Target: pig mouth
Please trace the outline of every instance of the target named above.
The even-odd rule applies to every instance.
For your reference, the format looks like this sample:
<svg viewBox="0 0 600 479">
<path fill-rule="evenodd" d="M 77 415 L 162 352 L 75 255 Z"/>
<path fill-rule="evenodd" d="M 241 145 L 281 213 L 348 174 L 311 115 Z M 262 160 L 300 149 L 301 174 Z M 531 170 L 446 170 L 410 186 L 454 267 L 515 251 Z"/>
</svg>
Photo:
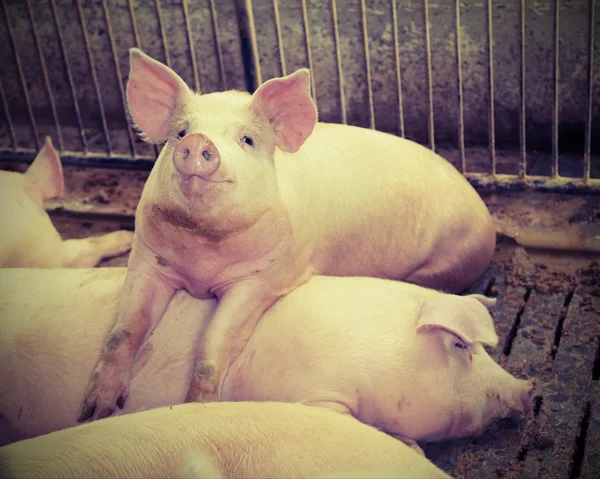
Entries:
<svg viewBox="0 0 600 479">
<path fill-rule="evenodd" d="M 219 185 L 223 185 L 234 182 L 229 179 L 219 180 L 207 178 L 203 178 L 199 176 L 193 175 L 187 176 L 187 177 L 180 175 L 178 182 L 181 192 L 187 197 L 202 197 L 204 193 L 208 192 L 207 188 L 213 189 L 218 187 Z"/>
</svg>

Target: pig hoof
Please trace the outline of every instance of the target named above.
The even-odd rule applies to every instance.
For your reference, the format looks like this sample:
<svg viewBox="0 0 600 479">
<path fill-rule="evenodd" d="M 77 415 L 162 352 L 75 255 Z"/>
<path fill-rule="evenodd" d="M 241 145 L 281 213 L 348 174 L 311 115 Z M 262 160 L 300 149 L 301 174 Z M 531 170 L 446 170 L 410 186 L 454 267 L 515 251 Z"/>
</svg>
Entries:
<svg viewBox="0 0 600 479">
<path fill-rule="evenodd" d="M 209 402 L 217 400 L 216 393 L 218 378 L 216 361 L 212 360 L 202 360 L 197 362 L 195 373 L 192 379 L 192 383 L 189 390 L 186 398 L 186 402 Z"/>
<path fill-rule="evenodd" d="M 94 420 L 101 419 L 112 415 L 115 411 L 124 407 L 128 394 L 128 371 L 121 374 L 117 372 L 110 373 L 104 369 L 94 372 L 94 373 L 77 420 L 78 423 Z"/>
</svg>

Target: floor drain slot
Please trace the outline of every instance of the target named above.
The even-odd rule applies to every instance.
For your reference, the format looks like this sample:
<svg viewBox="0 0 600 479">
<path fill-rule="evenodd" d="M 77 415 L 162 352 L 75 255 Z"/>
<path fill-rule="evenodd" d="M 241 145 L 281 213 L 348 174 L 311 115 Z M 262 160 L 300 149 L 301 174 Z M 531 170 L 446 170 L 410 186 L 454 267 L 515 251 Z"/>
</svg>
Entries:
<svg viewBox="0 0 600 479">
<path fill-rule="evenodd" d="M 521 321 L 521 318 L 524 312 L 532 291 L 532 287 L 527 287 L 525 294 L 523 299 L 524 301 L 515 318 L 514 322 L 508 335 L 503 349 L 503 353 L 506 357 L 509 355 L 512 348 L 512 344 L 516 335 L 519 326 Z"/>
<path fill-rule="evenodd" d="M 585 405 L 582 418 L 579 427 L 580 432 L 579 433 L 575 440 L 575 450 L 569 472 L 569 479 L 574 479 L 578 478 L 581 472 L 581 469 L 585 452 L 585 446 L 586 438 L 591 416 L 591 406 L 590 402 L 586 402 Z"/>
<path fill-rule="evenodd" d="M 573 290 L 567 294 L 567 295 L 563 304 L 557 324 L 555 331 L 553 346 L 551 350 L 551 356 L 554 361 L 559 346 L 563 330 L 563 326 L 568 312 L 569 306 L 572 300 L 574 294 Z"/>
</svg>

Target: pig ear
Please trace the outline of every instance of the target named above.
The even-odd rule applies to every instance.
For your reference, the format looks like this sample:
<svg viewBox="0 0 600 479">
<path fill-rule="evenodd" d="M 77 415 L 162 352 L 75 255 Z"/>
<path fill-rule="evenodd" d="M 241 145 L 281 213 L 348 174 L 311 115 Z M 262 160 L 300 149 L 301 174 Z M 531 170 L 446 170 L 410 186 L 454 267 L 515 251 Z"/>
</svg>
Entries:
<svg viewBox="0 0 600 479">
<path fill-rule="evenodd" d="M 35 190 L 40 191 L 43 201 L 61 197 L 64 192 L 64 181 L 61 161 L 57 152 L 54 148 L 50 137 L 45 137 L 45 143 L 25 173 L 26 179 L 34 186 Z"/>
<path fill-rule="evenodd" d="M 310 74 L 308 69 L 301 69 L 285 77 L 271 79 L 262 84 L 253 95 L 253 109 L 260 114 L 268 119 L 275 134 L 275 144 L 282 150 L 288 152 L 296 152 L 311 134 L 317 121 L 317 111 L 310 95 Z"/>
<path fill-rule="evenodd" d="M 458 337 L 464 342 L 468 344 L 480 343 L 492 346 L 496 346 L 498 342 L 498 337 L 491 317 L 487 309 L 477 300 L 473 298 L 445 294 L 437 297 L 428 299 L 423 302 L 417 322 L 417 333 L 426 332 L 437 329 L 442 329 L 451 333 Z"/>
<path fill-rule="evenodd" d="M 169 135 L 174 114 L 193 97 L 193 93 L 181 78 L 172 69 L 150 57 L 137 48 L 130 48 L 130 73 L 127 85 L 127 100 L 129 112 L 135 126 L 140 132 L 143 139 L 149 142 L 158 143 L 165 141 Z"/>
<path fill-rule="evenodd" d="M 469 294 L 471 295 L 467 295 L 467 297 L 473 298 L 480 302 L 481 303 L 489 310 L 495 307 L 497 302 L 497 298 L 492 298 L 479 294 Z"/>
</svg>

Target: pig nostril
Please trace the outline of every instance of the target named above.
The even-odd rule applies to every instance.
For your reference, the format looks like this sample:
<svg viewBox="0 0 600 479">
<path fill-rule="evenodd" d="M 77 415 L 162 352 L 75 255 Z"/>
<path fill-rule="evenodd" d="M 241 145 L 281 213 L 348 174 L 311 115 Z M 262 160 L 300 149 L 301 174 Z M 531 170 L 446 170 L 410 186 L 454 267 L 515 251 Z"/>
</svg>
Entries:
<svg viewBox="0 0 600 479">
<path fill-rule="evenodd" d="M 187 148 L 183 150 L 183 158 L 186 159 L 187 159 L 190 153 L 189 148 L 188 150 Z"/>
<path fill-rule="evenodd" d="M 204 150 L 202 153 L 202 155 L 205 159 L 206 160 L 208 161 L 209 160 L 211 155 L 209 151 L 208 150 Z"/>
</svg>

